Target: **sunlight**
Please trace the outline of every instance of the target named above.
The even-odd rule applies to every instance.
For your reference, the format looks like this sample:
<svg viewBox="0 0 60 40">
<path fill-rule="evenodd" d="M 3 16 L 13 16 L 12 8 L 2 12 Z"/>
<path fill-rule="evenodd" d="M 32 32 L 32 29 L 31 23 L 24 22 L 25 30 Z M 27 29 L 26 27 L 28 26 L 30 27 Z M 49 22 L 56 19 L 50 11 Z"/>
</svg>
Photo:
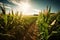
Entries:
<svg viewBox="0 0 60 40">
<path fill-rule="evenodd" d="M 21 2 L 18 6 L 17 8 L 19 12 L 20 11 L 23 12 L 24 16 L 25 15 L 29 14 L 31 9 L 31 5 L 29 3 L 25 2 Z"/>
<path fill-rule="evenodd" d="M 26 13 L 29 9 L 30 11 L 30 5 L 27 3 L 23 3 L 22 1 L 21 6 L 21 11 Z"/>
<path fill-rule="evenodd" d="M 40 10 L 33 8 L 32 5 L 31 6 L 29 2 L 22 2 L 18 3 L 16 2 L 12 2 L 18 6 L 13 10 L 17 9 L 15 10 L 21 12 L 22 12 L 23 15 L 30 15 L 37 14 Z"/>
</svg>

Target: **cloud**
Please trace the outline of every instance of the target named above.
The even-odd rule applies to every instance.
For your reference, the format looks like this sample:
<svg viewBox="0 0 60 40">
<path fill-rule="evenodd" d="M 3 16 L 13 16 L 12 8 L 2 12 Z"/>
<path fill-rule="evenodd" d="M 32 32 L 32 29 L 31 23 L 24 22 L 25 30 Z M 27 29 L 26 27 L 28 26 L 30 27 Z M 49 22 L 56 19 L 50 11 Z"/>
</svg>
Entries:
<svg viewBox="0 0 60 40">
<path fill-rule="evenodd" d="M 3 4 L 1 1 L 0 4 Z"/>
<path fill-rule="evenodd" d="M 32 0 L 7 0 L 10 2 L 17 5 L 18 3 L 25 2 L 30 2 Z"/>
<path fill-rule="evenodd" d="M 22 3 L 25 3 L 26 2 L 31 6 L 29 2 L 32 0 L 7 0 L 10 2 L 16 5 L 18 5 L 14 7 L 13 10 L 16 11 L 20 11 L 24 9 L 21 9 L 22 5 Z M 30 16 L 32 14 L 36 14 L 41 11 L 37 9 L 34 9 L 32 6 L 31 8 L 29 7 L 28 11 L 23 13 L 23 14 L 27 14 L 27 12 Z M 11 7 L 6 7 L 9 8 Z M 26 8 L 25 10 L 27 10 Z"/>
<path fill-rule="evenodd" d="M 4 4 L 5 8 L 11 9 L 11 7 L 8 7 L 11 5 L 5 4 Z M 3 6 L 3 3 L 1 2 L 0 1 L 0 6 Z"/>
<path fill-rule="evenodd" d="M 4 3 L 0 2 L 0 6 L 2 6 L 2 4 Z"/>
<path fill-rule="evenodd" d="M 16 0 L 7 0 L 11 3 L 16 5 L 20 5 L 19 4 Z"/>
<path fill-rule="evenodd" d="M 4 6 L 6 7 L 5 8 L 10 9 L 12 8 L 8 6 Z"/>
<path fill-rule="evenodd" d="M 36 12 L 41 12 L 41 10 L 36 9 L 32 9 Z"/>
</svg>

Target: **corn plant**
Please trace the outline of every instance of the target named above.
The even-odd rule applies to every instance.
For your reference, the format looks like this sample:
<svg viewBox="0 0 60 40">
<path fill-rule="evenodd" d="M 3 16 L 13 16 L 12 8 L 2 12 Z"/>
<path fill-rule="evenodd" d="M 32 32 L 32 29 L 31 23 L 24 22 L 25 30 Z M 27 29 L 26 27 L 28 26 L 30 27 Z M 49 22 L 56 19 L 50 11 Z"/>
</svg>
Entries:
<svg viewBox="0 0 60 40">
<path fill-rule="evenodd" d="M 38 20 L 37 19 L 37 24 L 39 28 L 40 32 L 40 37 L 39 35 L 40 39 L 41 40 L 48 40 L 49 36 L 48 28 L 49 24 L 49 18 L 50 14 L 49 16 L 51 7 L 49 9 L 47 6 L 47 11 L 48 11 L 46 16 L 45 14 L 47 13 L 39 13 Z"/>
<path fill-rule="evenodd" d="M 28 32 L 27 32 L 33 22 L 36 21 L 36 17 L 32 17 L 30 16 L 29 18 L 28 16 L 26 17 L 25 16 L 22 18 L 22 12 L 20 13 L 20 16 L 18 16 L 18 11 L 16 15 L 15 16 L 13 10 L 11 11 L 11 13 L 10 13 L 8 15 L 6 13 L 4 13 L 4 11 L 2 11 L 2 15 L 0 16 L 0 38 L 2 40 L 3 39 L 3 40 L 23 40 L 24 37 L 28 40 L 27 37 L 29 37 L 29 36 L 26 37 L 26 36 Z M 11 15 L 11 13 L 13 14 Z M 5 12 L 6 12 L 6 9 Z M 3 8 L 3 7 L 2 7 Z M 2 10 L 2 9 L 1 10 Z M 4 10 L 4 9 L 3 9 Z M 31 38 L 30 39 L 31 39 Z"/>
<path fill-rule="evenodd" d="M 7 17 L 5 7 L 4 3 L 2 7 L 1 5 L 0 7 L 2 11 L 2 16 L 4 24 L 3 22 L 4 25 L 4 28 L 7 28 L 6 26 L 7 24 Z M 5 29 L 5 30 L 6 30 L 7 29 Z"/>
</svg>

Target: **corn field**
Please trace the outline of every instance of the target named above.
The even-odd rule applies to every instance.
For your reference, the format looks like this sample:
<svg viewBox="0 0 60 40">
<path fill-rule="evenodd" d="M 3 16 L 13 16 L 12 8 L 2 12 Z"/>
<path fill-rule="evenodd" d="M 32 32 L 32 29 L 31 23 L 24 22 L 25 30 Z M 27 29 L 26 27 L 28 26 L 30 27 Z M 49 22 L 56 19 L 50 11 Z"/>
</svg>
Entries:
<svg viewBox="0 0 60 40">
<path fill-rule="evenodd" d="M 60 38 L 60 12 L 56 13 L 57 14 L 50 13 L 51 10 L 51 6 L 49 9 L 47 5 L 47 11 L 43 12 L 45 13 L 39 12 L 38 16 L 22 16 L 22 12 L 21 11 L 20 15 L 19 15 L 18 11 L 15 15 L 13 10 L 10 12 L 12 13 L 6 14 L 6 11 L 4 6 L 2 7 L 0 6 L 2 13 L 0 15 L 0 40 L 53 40 L 51 39 L 55 40 L 59 40 Z"/>
</svg>

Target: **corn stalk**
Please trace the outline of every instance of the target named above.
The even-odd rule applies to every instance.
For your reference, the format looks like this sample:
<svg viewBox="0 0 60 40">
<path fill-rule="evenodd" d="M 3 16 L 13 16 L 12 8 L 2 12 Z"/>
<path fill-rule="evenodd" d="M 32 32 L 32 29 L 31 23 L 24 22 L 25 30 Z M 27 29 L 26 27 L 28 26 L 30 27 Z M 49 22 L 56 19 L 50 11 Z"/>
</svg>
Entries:
<svg viewBox="0 0 60 40">
<path fill-rule="evenodd" d="M 52 7 L 48 8 L 48 7 L 47 5 L 47 11 L 48 11 L 46 16 L 44 12 L 44 15 L 43 13 L 39 13 L 38 20 L 37 19 L 37 24 L 39 28 L 40 32 L 40 37 L 39 35 L 40 39 L 41 40 L 48 40 L 49 36 L 48 28 L 49 24 L 48 25 L 49 20 L 48 22 L 49 18 L 48 14 L 49 15 L 50 14 L 51 8 Z"/>
</svg>

